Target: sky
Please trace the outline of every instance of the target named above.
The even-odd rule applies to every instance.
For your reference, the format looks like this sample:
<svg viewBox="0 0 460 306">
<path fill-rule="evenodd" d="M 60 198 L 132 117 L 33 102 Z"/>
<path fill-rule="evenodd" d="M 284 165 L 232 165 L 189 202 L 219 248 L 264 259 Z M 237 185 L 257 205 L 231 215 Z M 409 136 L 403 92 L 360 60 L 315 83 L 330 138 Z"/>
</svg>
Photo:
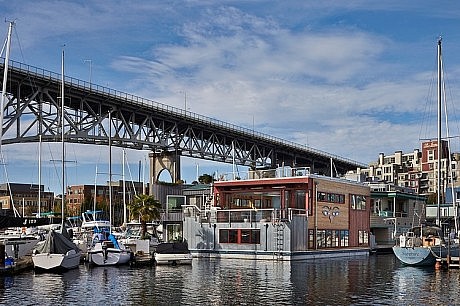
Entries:
<svg viewBox="0 0 460 306">
<path fill-rule="evenodd" d="M 352 1 L 312 1 L 306 0 L 274 1 L 255 0 L 239 1 L 218 1 L 204 0 L 174 1 L 90 0 L 80 1 L 0 0 L 0 18 L 15 21 L 10 59 L 60 73 L 61 48 L 65 45 L 67 75 L 203 115 L 367 164 L 376 161 L 380 152 L 389 155 L 397 151 L 410 152 L 419 148 L 421 140 L 436 137 L 436 50 L 438 37 L 442 35 L 447 94 L 453 106 L 460 97 L 460 5 L 454 1 Z M 67 185 L 106 183 L 108 148 L 70 144 L 66 147 L 70 159 L 76 162 L 67 166 Z M 33 144 L 4 145 L 6 177 L 11 182 L 38 183 L 38 144 Z M 190 184 L 200 174 L 232 172 L 232 165 L 182 158 L 182 178 Z M 47 144 L 43 146 L 41 181 L 48 189 L 59 192 L 59 171 L 50 159 L 59 152 L 58 144 Z M 127 151 L 125 178 L 148 181 L 147 151 Z M 114 179 L 121 179 L 122 152 L 114 148 L 113 159 Z M 458 135 L 458 121 L 449 111 L 450 135 Z M 1 40 L 6 39 L 8 26 L 6 21 L 0 29 Z"/>
</svg>

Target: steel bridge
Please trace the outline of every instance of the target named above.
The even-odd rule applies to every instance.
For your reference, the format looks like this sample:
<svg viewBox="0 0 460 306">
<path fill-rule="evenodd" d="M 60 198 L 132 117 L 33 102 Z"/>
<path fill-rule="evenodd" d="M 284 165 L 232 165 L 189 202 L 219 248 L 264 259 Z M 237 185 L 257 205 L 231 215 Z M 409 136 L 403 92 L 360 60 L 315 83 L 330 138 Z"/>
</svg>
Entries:
<svg viewBox="0 0 460 306">
<path fill-rule="evenodd" d="M 256 169 L 263 168 L 271 168 L 281 165 L 309 167 L 316 173 L 330 175 L 330 172 L 342 174 L 349 170 L 354 170 L 358 167 L 367 167 L 364 164 L 258 132 L 150 100 L 66 76 L 64 90 L 64 141 L 83 144 L 109 145 L 109 130 L 112 145 L 139 150 L 149 150 L 157 154 L 171 154 L 246 166 Z M 3 133 L 2 144 L 37 142 L 53 142 L 60 141 L 61 135 L 60 104 L 61 74 L 10 60 L 7 81 L 7 98 L 4 106 Z M 3 79 L 4 61 L 2 57 L 0 75 Z"/>
</svg>

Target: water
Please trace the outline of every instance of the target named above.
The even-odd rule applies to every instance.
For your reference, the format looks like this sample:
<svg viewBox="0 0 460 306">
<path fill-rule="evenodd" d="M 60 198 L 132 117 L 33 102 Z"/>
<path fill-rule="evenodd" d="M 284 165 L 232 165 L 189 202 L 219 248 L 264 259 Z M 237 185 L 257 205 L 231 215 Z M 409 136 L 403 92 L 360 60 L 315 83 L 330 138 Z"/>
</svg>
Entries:
<svg viewBox="0 0 460 306">
<path fill-rule="evenodd" d="M 11 277 L 0 278 L 0 304 L 5 305 L 453 305 L 460 304 L 460 270 L 438 271 L 430 269 L 402 266 L 392 254 L 379 256 L 326 259 L 297 262 L 282 262 L 239 260 L 216 260 L 194 259 L 192 266 L 122 267 L 98 267 L 92 268 L 82 264 L 79 269 L 60 274 L 37 274 L 32 271 Z"/>
</svg>

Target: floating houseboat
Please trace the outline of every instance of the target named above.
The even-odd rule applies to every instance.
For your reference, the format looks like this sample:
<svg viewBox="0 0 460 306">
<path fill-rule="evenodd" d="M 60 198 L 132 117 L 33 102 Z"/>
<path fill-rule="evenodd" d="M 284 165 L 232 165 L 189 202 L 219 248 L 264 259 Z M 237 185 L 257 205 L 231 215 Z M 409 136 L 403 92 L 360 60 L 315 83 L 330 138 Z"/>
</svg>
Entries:
<svg viewBox="0 0 460 306">
<path fill-rule="evenodd" d="M 284 167 L 275 170 L 249 171 L 245 178 L 232 176 L 229 180 L 223 175 L 212 184 L 212 197 L 206 206 L 184 205 L 183 233 L 192 254 L 196 257 L 205 257 L 292 260 L 369 254 L 370 228 L 370 188 L 364 184 L 354 181 L 311 174 L 308 168 L 288 168 Z"/>
</svg>

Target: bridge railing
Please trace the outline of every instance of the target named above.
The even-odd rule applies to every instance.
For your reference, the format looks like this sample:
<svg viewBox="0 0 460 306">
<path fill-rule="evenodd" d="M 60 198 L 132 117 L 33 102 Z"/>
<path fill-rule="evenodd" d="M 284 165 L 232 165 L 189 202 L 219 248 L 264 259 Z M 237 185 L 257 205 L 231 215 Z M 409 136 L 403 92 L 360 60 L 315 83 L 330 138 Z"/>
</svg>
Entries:
<svg viewBox="0 0 460 306">
<path fill-rule="evenodd" d="M 367 165 L 353 160 L 329 153 L 277 137 L 255 131 L 251 129 L 239 126 L 213 118 L 200 115 L 196 113 L 148 99 L 131 94 L 88 82 L 65 75 L 65 81 L 67 85 L 75 86 L 88 91 L 97 94 L 107 95 L 133 103 L 149 109 L 158 109 L 175 114 L 182 115 L 188 118 L 198 121 L 238 132 L 250 137 L 253 137 L 283 146 L 287 146 L 322 156 L 331 158 L 366 168 Z M 61 82 L 61 74 L 57 73 L 41 68 L 10 60 L 10 67 L 21 71 L 20 72 L 34 75 L 38 77 L 51 79 L 57 82 Z M 0 58 L 2 59 L 1 67 L 4 67 L 4 58 Z"/>
</svg>

